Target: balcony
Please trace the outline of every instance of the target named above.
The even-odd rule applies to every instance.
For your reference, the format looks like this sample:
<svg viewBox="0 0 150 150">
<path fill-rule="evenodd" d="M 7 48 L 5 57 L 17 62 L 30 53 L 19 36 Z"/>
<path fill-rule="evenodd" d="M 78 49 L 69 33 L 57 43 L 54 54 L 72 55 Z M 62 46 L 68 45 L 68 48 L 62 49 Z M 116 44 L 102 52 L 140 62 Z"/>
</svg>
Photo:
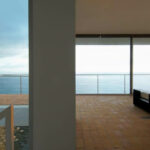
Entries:
<svg viewBox="0 0 150 150">
<path fill-rule="evenodd" d="M 29 88 L 28 83 L 29 85 L 29 79 L 28 75 L 1 75 L 0 78 L 0 114 L 11 105 L 13 105 L 14 112 L 14 120 L 13 118 L 14 126 L 14 133 L 15 137 L 14 140 L 14 144 L 15 150 L 24 150 L 24 146 L 28 149 L 29 123 L 29 117 L 28 112 L 29 114 L 29 110 L 28 103 L 29 105 L 28 92 Z M 128 74 L 76 74 L 76 94 L 129 94 L 130 90 L 130 75 Z M 148 89 L 150 88 L 147 84 L 150 79 L 150 74 L 134 74 L 133 79 L 134 77 L 134 87 L 139 88 L 142 86 L 143 88 Z M 0 136 L 4 139 L 6 138 L 6 126 L 5 119 L 1 120 L 0 121 L 0 127 L 1 131 Z M 3 142 L 1 142 L 0 147 L 2 150 L 5 149 L 6 144 L 6 140 L 3 140 Z M 106 100 L 107 102 L 107 97 L 104 97 L 104 101 Z M 79 97 L 77 96 L 77 98 L 81 98 Z M 126 99 L 126 97 L 123 98 Z M 144 83 L 143 81 L 144 78 Z"/>
</svg>

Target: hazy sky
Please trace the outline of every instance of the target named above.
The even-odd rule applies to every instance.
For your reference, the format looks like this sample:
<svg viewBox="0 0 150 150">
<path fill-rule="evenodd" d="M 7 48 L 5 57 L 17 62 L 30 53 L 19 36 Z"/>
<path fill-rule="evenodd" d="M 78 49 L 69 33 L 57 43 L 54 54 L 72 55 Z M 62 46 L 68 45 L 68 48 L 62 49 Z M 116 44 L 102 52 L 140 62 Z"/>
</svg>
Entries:
<svg viewBox="0 0 150 150">
<path fill-rule="evenodd" d="M 26 0 L 2 0 L 0 6 L 0 74 L 21 73 L 28 73 L 28 1 Z"/>
<path fill-rule="evenodd" d="M 28 15 L 28 0 L 1 0 L 0 9 L 0 74 L 24 74 L 28 73 Z M 129 73 L 129 66 L 130 60 L 129 56 L 130 54 L 129 50 L 129 46 L 121 45 L 123 46 L 111 45 L 107 46 L 101 45 L 76 45 L 76 73 Z M 149 65 L 150 63 L 150 44 L 145 46 L 135 46 L 134 61 L 134 71 L 137 73 L 150 73 Z"/>
<path fill-rule="evenodd" d="M 121 74 L 130 72 L 130 46 L 128 45 L 77 45 L 76 48 L 76 73 L 80 74 L 81 73 L 121 73 Z M 134 73 L 150 73 L 150 66 L 149 68 L 150 62 L 150 58 L 149 60 L 150 54 L 150 45 L 135 45 L 134 48 Z"/>
</svg>

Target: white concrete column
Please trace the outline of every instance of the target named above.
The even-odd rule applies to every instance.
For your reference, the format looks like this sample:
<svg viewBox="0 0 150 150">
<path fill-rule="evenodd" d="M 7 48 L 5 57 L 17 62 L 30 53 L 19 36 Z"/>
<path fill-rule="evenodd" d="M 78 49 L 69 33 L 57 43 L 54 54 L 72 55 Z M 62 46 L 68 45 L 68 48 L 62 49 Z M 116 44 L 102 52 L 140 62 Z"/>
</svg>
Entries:
<svg viewBox="0 0 150 150">
<path fill-rule="evenodd" d="M 29 39 L 30 47 L 29 52 L 30 50 L 30 115 L 31 137 L 31 142 L 32 146 L 30 150 L 75 150 L 75 46 L 74 39 L 75 35 L 74 30 L 75 23 L 74 10 L 75 5 L 73 0 L 29 0 L 30 10 L 30 35 Z"/>
</svg>

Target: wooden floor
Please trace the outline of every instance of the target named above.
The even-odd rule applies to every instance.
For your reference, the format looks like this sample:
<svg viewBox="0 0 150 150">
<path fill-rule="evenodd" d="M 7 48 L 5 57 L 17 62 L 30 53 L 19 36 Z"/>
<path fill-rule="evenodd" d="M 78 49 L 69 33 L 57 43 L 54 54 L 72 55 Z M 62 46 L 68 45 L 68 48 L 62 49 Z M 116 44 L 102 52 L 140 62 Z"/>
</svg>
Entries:
<svg viewBox="0 0 150 150">
<path fill-rule="evenodd" d="M 132 96 L 76 96 L 76 125 L 77 129 L 76 131 L 77 137 L 76 135 L 77 141 L 77 150 L 150 150 L 150 114 L 142 109 L 135 107 L 132 103 Z M 28 95 L 0 95 L 0 105 L 13 104 L 28 104 Z"/>
<path fill-rule="evenodd" d="M 132 96 L 76 96 L 76 126 L 77 150 L 150 150 L 150 114 L 141 109 L 135 107 L 132 103 Z"/>
</svg>

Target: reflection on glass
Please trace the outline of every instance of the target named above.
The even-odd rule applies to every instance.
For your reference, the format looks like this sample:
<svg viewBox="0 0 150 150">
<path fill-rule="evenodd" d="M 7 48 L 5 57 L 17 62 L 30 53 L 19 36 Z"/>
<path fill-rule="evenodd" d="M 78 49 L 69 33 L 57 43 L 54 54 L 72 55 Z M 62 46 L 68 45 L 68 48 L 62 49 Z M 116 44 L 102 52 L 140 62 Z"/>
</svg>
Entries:
<svg viewBox="0 0 150 150">
<path fill-rule="evenodd" d="M 26 105 L 15 105 L 14 108 L 14 123 L 15 129 L 14 127 L 15 142 L 14 144 L 15 150 L 29 150 L 29 124 L 28 119 L 29 121 L 29 107 Z"/>
</svg>

